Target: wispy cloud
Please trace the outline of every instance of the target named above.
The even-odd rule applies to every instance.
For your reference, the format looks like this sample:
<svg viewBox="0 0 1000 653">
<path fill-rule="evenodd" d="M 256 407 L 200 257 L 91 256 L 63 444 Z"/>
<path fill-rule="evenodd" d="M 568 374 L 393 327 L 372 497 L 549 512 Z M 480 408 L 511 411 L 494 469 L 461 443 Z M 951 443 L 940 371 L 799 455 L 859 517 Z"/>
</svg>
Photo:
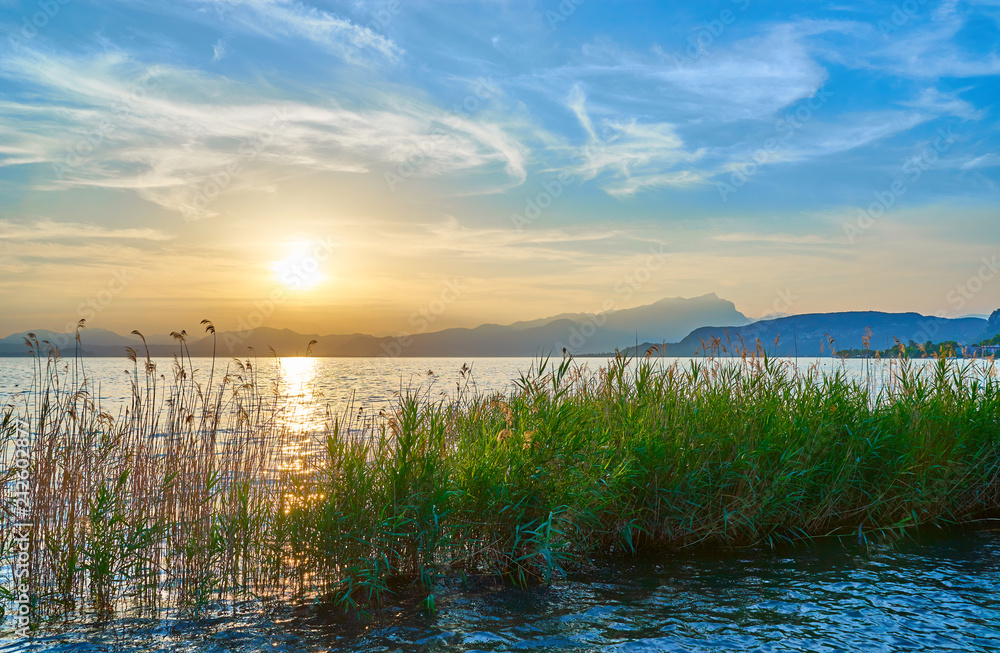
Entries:
<svg viewBox="0 0 1000 653">
<path fill-rule="evenodd" d="M 808 38 L 830 31 L 851 32 L 859 29 L 855 24 L 843 22 L 816 21 L 774 26 L 762 34 L 744 38 L 690 60 L 659 46 L 645 52 L 629 50 L 607 41 L 601 41 L 583 46 L 576 61 L 539 73 L 521 82 L 543 88 L 563 88 L 571 80 L 586 80 L 589 87 L 614 90 L 600 96 L 600 100 L 619 106 L 641 107 L 646 112 L 671 115 L 685 121 L 754 119 L 769 116 L 800 99 L 811 96 L 826 80 L 827 72 L 811 53 Z M 622 86 L 632 90 L 623 94 L 619 90 Z M 579 107 L 579 101 L 570 104 Z"/>
<path fill-rule="evenodd" d="M 712 240 L 719 242 L 732 243 L 765 243 L 781 245 L 835 246 L 844 247 L 843 239 L 834 239 L 814 234 L 798 235 L 783 233 L 756 233 L 734 232 L 712 236 Z"/>
<path fill-rule="evenodd" d="M 394 250 L 411 256 L 446 255 L 462 260 L 473 260 L 494 262 L 537 261 L 582 263 L 595 257 L 595 248 L 602 247 L 606 250 L 609 244 L 620 241 L 635 243 L 637 238 L 626 230 L 603 227 L 572 229 L 547 229 L 520 232 L 505 228 L 486 228 L 463 226 L 455 217 L 450 216 L 438 222 L 426 223 L 402 230 L 397 226 L 380 234 L 380 241 L 396 243 Z"/>
<path fill-rule="evenodd" d="M 913 101 L 903 102 L 904 106 L 908 106 L 938 115 L 948 115 L 969 120 L 980 120 L 986 116 L 986 112 L 977 108 L 969 102 L 960 98 L 958 94 L 963 91 L 943 92 L 934 87 L 923 89 Z"/>
<path fill-rule="evenodd" d="M 222 60 L 226 56 L 228 52 L 227 44 L 225 39 L 219 39 L 213 46 L 213 61 L 217 62 Z"/>
<path fill-rule="evenodd" d="M 91 224 L 68 222 L 59 222 L 43 218 L 27 223 L 17 223 L 6 220 L 0 220 L 0 240 L 16 241 L 101 240 L 129 240 L 168 241 L 174 237 L 158 230 L 133 228 L 117 229 Z"/>
<path fill-rule="evenodd" d="M 587 97 L 579 85 L 575 85 L 573 88 L 567 101 L 567 106 L 577 118 L 592 142 L 598 140 L 598 138 L 585 106 Z"/>
<path fill-rule="evenodd" d="M 1000 58 L 995 51 L 976 53 L 960 46 L 957 37 L 960 32 L 978 12 L 976 4 L 990 6 L 989 2 L 971 3 L 961 8 L 957 2 L 945 2 L 933 11 L 933 20 L 925 24 L 910 26 L 893 33 L 887 43 L 870 54 L 870 65 L 899 76 L 920 79 L 963 78 L 1000 75 Z"/>
<path fill-rule="evenodd" d="M 1000 165 L 1000 156 L 995 153 L 989 153 L 972 158 L 962 163 L 959 167 L 963 170 L 970 170 L 978 168 L 995 167 Z"/>
<path fill-rule="evenodd" d="M 703 176 L 694 170 L 678 169 L 679 165 L 697 160 L 703 151 L 688 151 L 671 124 L 640 124 L 635 121 L 625 124 L 616 124 L 607 120 L 603 122 L 600 135 L 596 130 L 586 108 L 586 96 L 579 87 L 574 87 L 567 104 L 589 136 L 589 140 L 582 146 L 575 149 L 573 172 L 586 181 L 602 177 L 604 190 L 615 197 L 629 197 L 640 191 L 665 186 L 683 187 L 703 182 Z"/>
<path fill-rule="evenodd" d="M 158 66 L 151 74 L 120 53 L 82 59 L 28 52 L 8 57 L 0 63 L 4 74 L 32 84 L 47 102 L 4 102 L 0 106 L 5 126 L 0 128 L 0 155 L 6 154 L 6 163 L 51 162 L 54 171 L 38 188 L 96 187 L 133 189 L 154 203 L 198 217 L 212 214 L 201 198 L 261 185 L 264 172 L 267 178 L 312 171 L 351 173 L 379 172 L 418 160 L 411 174 L 425 176 L 499 170 L 515 185 L 524 182 L 526 148 L 500 124 L 454 114 L 431 104 L 385 94 L 364 108 L 346 108 L 333 100 L 309 102 L 263 96 L 224 78 L 174 67 Z M 221 105 L 217 100 L 219 88 L 226 88 L 228 101 Z M 153 84 L 129 80 L 153 79 Z"/>
<path fill-rule="evenodd" d="M 863 147 L 907 131 L 932 119 L 933 115 L 925 113 L 898 111 L 877 111 L 840 114 L 833 119 L 827 120 L 816 119 L 758 165 L 811 160 Z M 734 166 L 725 166 L 726 172 L 734 170 Z M 738 158 L 736 165 L 742 163 Z"/>
<path fill-rule="evenodd" d="M 391 40 L 367 27 L 359 25 L 341 16 L 292 0 L 189 0 L 180 4 L 214 10 L 202 14 L 208 17 L 215 17 L 225 26 L 267 38 L 290 40 L 303 39 L 353 63 L 397 62 L 404 51 Z"/>
</svg>

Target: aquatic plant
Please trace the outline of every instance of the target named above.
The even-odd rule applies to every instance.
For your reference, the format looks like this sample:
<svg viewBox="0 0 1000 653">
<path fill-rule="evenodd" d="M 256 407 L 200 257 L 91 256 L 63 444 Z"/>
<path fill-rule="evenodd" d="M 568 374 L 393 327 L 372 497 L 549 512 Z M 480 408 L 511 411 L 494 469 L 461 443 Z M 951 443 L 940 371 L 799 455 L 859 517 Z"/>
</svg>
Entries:
<svg viewBox="0 0 1000 653">
<path fill-rule="evenodd" d="M 278 576 L 273 549 L 273 509 L 287 485 L 287 473 L 281 470 L 281 448 L 286 435 L 276 423 L 278 395 L 262 391 L 252 362 L 232 361 L 224 377 L 212 388 L 195 383 L 193 364 L 178 333 L 181 352 L 168 373 L 161 373 L 153 359 L 129 349 L 131 401 L 117 416 L 104 411 L 79 357 L 67 363 L 51 345 L 30 338 L 28 343 L 36 357 L 32 386 L 5 410 L 0 439 L 0 469 L 13 470 L 13 440 L 18 434 L 29 436 L 31 464 L 26 504 L 30 507 L 30 585 L 39 616 L 82 608 L 105 617 L 116 609 L 139 606 L 155 610 L 167 603 L 199 607 L 220 594 L 237 596 L 273 586 Z M 13 526 L 14 507 L 20 496 L 9 482 L 0 491 L 5 542 Z"/>
</svg>

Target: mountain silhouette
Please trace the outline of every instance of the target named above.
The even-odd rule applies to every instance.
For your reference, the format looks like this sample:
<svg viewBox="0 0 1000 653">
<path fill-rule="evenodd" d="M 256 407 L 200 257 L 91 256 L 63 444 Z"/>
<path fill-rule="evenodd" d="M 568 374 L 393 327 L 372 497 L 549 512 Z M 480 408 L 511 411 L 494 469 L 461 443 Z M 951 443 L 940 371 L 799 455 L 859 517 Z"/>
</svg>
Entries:
<svg viewBox="0 0 1000 653">
<path fill-rule="evenodd" d="M 886 349 L 898 341 L 935 342 L 953 340 L 963 344 L 978 342 L 987 334 L 1000 333 L 1000 309 L 987 320 L 973 317 L 951 319 L 925 316 L 915 313 L 890 313 L 870 311 L 804 314 L 750 322 L 732 303 L 713 294 L 692 298 L 666 298 L 649 305 L 601 313 L 567 313 L 505 325 L 487 324 L 472 328 L 451 328 L 433 332 L 380 337 L 361 333 L 329 335 L 309 334 L 263 326 L 252 330 L 219 332 L 214 340 L 199 328 L 187 337 L 187 346 L 192 356 L 268 356 L 273 352 L 281 356 L 311 355 L 335 357 L 500 357 L 561 355 L 563 350 L 578 356 L 619 351 L 642 354 L 655 345 L 666 356 L 699 356 L 714 348 L 719 355 L 760 348 L 775 356 L 829 356 L 832 349 L 861 349 L 864 336 L 870 328 L 872 349 Z M 103 329 L 85 329 L 81 334 L 80 354 L 88 356 L 121 356 L 129 346 L 143 356 L 147 347 L 151 356 L 172 356 L 180 351 L 178 342 L 168 334 L 147 336 L 145 345 L 137 335 L 122 335 Z M 77 351 L 74 335 L 37 330 L 35 336 L 56 346 L 64 356 Z M 29 355 L 24 332 L 0 339 L 0 356 Z"/>
</svg>

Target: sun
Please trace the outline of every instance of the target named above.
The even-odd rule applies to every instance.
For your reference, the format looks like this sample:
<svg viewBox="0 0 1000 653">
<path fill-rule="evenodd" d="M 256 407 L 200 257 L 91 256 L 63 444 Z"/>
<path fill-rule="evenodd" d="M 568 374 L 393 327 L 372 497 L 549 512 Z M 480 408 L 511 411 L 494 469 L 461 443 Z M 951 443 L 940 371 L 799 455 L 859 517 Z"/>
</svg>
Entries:
<svg viewBox="0 0 1000 653">
<path fill-rule="evenodd" d="M 294 241 L 286 245 L 288 254 L 284 260 L 274 262 L 270 265 L 279 283 L 292 290 L 305 290 L 316 287 L 329 278 L 324 272 L 332 253 L 331 245 L 310 241 Z"/>
</svg>

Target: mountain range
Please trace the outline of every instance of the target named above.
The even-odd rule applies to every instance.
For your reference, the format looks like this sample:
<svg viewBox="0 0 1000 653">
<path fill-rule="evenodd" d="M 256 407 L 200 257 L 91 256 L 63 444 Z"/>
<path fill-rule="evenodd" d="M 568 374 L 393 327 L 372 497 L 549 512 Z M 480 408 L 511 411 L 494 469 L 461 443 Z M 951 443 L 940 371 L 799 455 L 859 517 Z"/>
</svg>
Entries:
<svg viewBox="0 0 1000 653">
<path fill-rule="evenodd" d="M 756 351 L 758 347 L 771 356 L 817 357 L 848 349 L 889 349 L 898 341 L 905 344 L 911 341 L 918 343 L 955 341 L 960 344 L 973 344 L 1000 333 L 1000 309 L 987 320 L 976 317 L 948 318 L 926 316 L 916 313 L 850 312 L 797 315 L 762 321 L 739 327 L 700 327 L 678 342 L 666 344 L 647 342 L 625 351 L 642 355 L 651 349 L 666 356 L 695 356 L 715 349 L 719 354 L 738 354 L 743 350 Z"/>
<path fill-rule="evenodd" d="M 568 313 L 505 325 L 486 324 L 473 328 L 452 328 L 439 331 L 380 337 L 361 333 L 332 335 L 306 334 L 263 326 L 251 330 L 219 332 L 215 337 L 198 330 L 185 339 L 192 356 L 247 356 L 251 351 L 268 356 L 272 350 L 280 356 L 306 355 L 341 357 L 405 356 L 410 357 L 482 357 L 560 355 L 563 349 L 577 355 L 630 351 L 644 352 L 655 344 L 667 356 L 693 356 L 716 344 L 719 354 L 734 353 L 741 348 L 755 349 L 758 342 L 770 355 L 829 356 L 831 339 L 836 349 L 860 348 L 867 329 L 871 329 L 871 347 L 883 348 L 898 340 L 975 342 L 1000 331 L 1000 309 L 988 320 L 976 317 L 948 319 L 911 313 L 852 312 L 797 315 L 752 322 L 730 302 L 712 294 L 693 298 L 668 298 L 641 307 L 596 313 Z M 148 335 L 144 342 L 136 335 L 122 335 L 103 329 L 85 329 L 81 334 L 83 356 L 123 356 L 128 346 L 143 354 L 147 347 L 151 356 L 171 356 L 179 351 L 177 341 L 170 335 Z M 0 356 L 30 355 L 23 332 L 0 339 Z M 38 330 L 33 332 L 39 340 L 55 344 L 63 353 L 75 349 L 74 335 Z"/>
</svg>

